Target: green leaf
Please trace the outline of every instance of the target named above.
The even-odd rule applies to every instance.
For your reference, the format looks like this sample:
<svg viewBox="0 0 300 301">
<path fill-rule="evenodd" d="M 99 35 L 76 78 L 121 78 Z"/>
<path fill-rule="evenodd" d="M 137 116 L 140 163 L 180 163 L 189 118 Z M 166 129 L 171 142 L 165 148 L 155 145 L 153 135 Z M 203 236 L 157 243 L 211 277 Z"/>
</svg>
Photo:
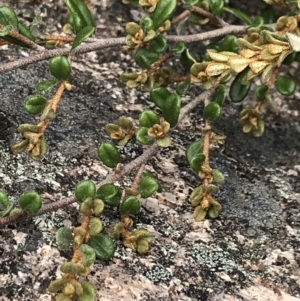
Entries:
<svg viewBox="0 0 300 301">
<path fill-rule="evenodd" d="M 137 132 L 136 134 L 136 138 L 138 141 L 139 142 L 144 145 L 148 145 L 153 144 L 154 140 L 152 137 L 148 136 L 148 128 L 146 127 L 140 127 Z"/>
<path fill-rule="evenodd" d="M 79 46 L 82 42 L 92 35 L 95 31 L 95 27 L 91 25 L 87 25 L 87 26 L 81 29 L 76 35 L 75 39 L 72 44 L 72 49 L 74 49 Z"/>
<path fill-rule="evenodd" d="M 56 233 L 56 242 L 59 248 L 63 250 L 68 250 L 70 247 L 71 242 L 72 244 L 73 238 L 73 234 L 71 229 L 66 227 L 62 227 L 61 229 L 60 227 Z"/>
<path fill-rule="evenodd" d="M 237 75 L 233 81 L 230 88 L 229 95 L 232 101 L 236 103 L 241 102 L 248 94 L 250 90 L 251 84 L 251 82 L 246 83 L 248 84 L 243 84 L 242 81 L 246 71 L 247 73 L 249 69 L 245 69 L 245 70 Z"/>
<path fill-rule="evenodd" d="M 14 30 L 19 31 L 19 24 L 17 16 L 13 9 L 8 6 L 0 6 L 0 24 L 5 25 L 3 26 L 10 25 L 12 26 Z"/>
<path fill-rule="evenodd" d="M 204 109 L 204 118 L 208 120 L 209 121 L 213 122 L 219 119 L 222 110 L 219 104 L 215 102 L 210 102 Z"/>
<path fill-rule="evenodd" d="M 176 93 L 181 96 L 185 94 L 188 90 L 190 87 L 190 83 L 191 85 L 190 81 L 185 81 L 177 85 L 176 89 Z"/>
<path fill-rule="evenodd" d="M 180 58 L 180 62 L 183 67 L 187 70 L 189 70 L 192 66 L 193 64 L 197 62 L 195 58 L 191 55 L 188 49 L 186 48 L 181 54 Z"/>
<path fill-rule="evenodd" d="M 283 95 L 288 96 L 292 95 L 295 91 L 296 89 L 296 85 L 295 81 L 291 78 L 286 76 L 277 76 L 276 80 L 275 81 L 275 86 L 278 92 Z"/>
<path fill-rule="evenodd" d="M 165 102 L 163 106 L 163 116 L 165 120 L 169 123 L 171 128 L 175 126 L 177 124 L 180 111 L 181 107 L 181 100 L 180 96 L 174 93 L 172 93 L 165 101 Z"/>
<path fill-rule="evenodd" d="M 209 6 L 210 6 L 210 10 L 213 14 L 217 16 L 220 15 L 223 9 L 224 5 L 224 0 L 208 0 Z"/>
<path fill-rule="evenodd" d="M 108 260 L 112 258 L 114 254 L 115 250 L 115 246 L 113 241 L 107 236 L 101 233 L 98 234 L 90 239 L 89 244 L 94 250 L 98 259 L 104 260 Z"/>
<path fill-rule="evenodd" d="M 84 266 L 88 267 L 92 265 L 94 263 L 96 255 L 95 250 L 93 248 L 86 244 L 82 244 L 80 248 L 80 250 L 83 256 L 83 260 L 82 261 Z"/>
<path fill-rule="evenodd" d="M 25 104 L 25 108 L 27 112 L 33 115 L 36 115 L 42 112 L 44 109 L 47 103 L 47 99 L 39 95 L 34 95 L 27 98 Z"/>
<path fill-rule="evenodd" d="M 94 287 L 90 282 L 86 281 L 85 281 L 80 282 L 80 283 L 83 289 L 83 294 L 78 297 L 79 299 L 79 301 L 94 301 L 96 298 L 97 297 L 96 292 Z"/>
<path fill-rule="evenodd" d="M 118 206 L 120 202 L 121 194 L 121 189 L 117 186 L 112 183 L 108 183 L 103 185 L 97 190 L 96 195 L 96 197 L 102 200 L 103 200 L 104 203 L 110 206 Z"/>
<path fill-rule="evenodd" d="M 252 24 L 252 20 L 248 15 L 241 11 L 240 10 L 225 6 L 224 6 L 223 10 L 228 12 L 234 15 L 240 19 L 248 25 L 251 25 Z"/>
<path fill-rule="evenodd" d="M 35 39 L 34 37 L 31 33 L 30 29 L 26 26 L 23 23 L 19 22 L 19 33 L 28 38 L 29 40 L 34 41 Z"/>
<path fill-rule="evenodd" d="M 261 14 L 260 14 L 261 16 L 264 20 L 265 24 L 270 24 L 275 22 L 275 15 L 273 5 L 268 5 L 263 9 L 261 10 Z"/>
<path fill-rule="evenodd" d="M 138 190 L 142 197 L 145 198 L 150 197 L 154 192 L 158 190 L 159 186 L 158 181 L 152 176 L 145 176 L 140 180 Z"/>
<path fill-rule="evenodd" d="M 141 207 L 141 205 L 139 199 L 133 196 L 129 196 L 131 197 L 126 198 L 122 204 L 121 204 L 119 209 L 122 216 L 123 215 L 134 215 L 138 213 Z"/>
<path fill-rule="evenodd" d="M 155 11 L 154 11 L 152 16 L 153 24 L 153 28 L 156 30 L 166 21 L 171 18 L 171 17 L 177 6 L 177 0 L 159 0 L 156 7 Z"/>
<path fill-rule="evenodd" d="M 150 172 L 148 171 L 144 171 L 142 177 L 142 178 L 145 177 L 151 177 L 155 180 L 157 181 L 159 188 L 158 186 L 157 192 L 162 192 L 162 188 L 159 182 L 155 176 Z"/>
<path fill-rule="evenodd" d="M 146 16 L 142 18 L 141 18 L 140 22 L 140 26 L 144 29 L 143 30 L 147 32 L 153 29 L 153 22 L 151 18 L 147 16 Z"/>
<path fill-rule="evenodd" d="M 224 176 L 219 170 L 215 169 L 213 169 L 212 172 L 214 182 L 218 183 L 219 184 L 223 183 L 224 181 Z"/>
<path fill-rule="evenodd" d="M 49 62 L 49 68 L 51 73 L 56 79 L 61 80 L 67 80 L 71 72 L 71 66 L 68 60 L 65 56 L 55 56 L 57 57 L 53 57 Z"/>
<path fill-rule="evenodd" d="M 226 89 L 224 85 L 219 85 L 215 90 L 212 96 L 212 100 L 211 101 L 216 103 L 220 105 L 218 106 L 222 106 L 225 100 L 226 96 Z"/>
<path fill-rule="evenodd" d="M 296 52 L 293 52 L 287 56 L 282 63 L 284 65 L 290 65 L 296 60 L 297 54 Z"/>
<path fill-rule="evenodd" d="M 75 15 L 76 15 L 82 25 L 82 28 L 87 26 L 90 25 L 94 27 L 95 27 L 94 21 L 90 11 L 86 4 L 81 0 L 64 0 L 64 1 L 68 7 L 70 14 Z M 77 28 L 77 32 L 79 29 L 81 28 Z"/>
<path fill-rule="evenodd" d="M 189 163 L 192 169 L 196 172 L 198 172 L 201 166 L 205 159 L 205 157 L 203 154 L 203 139 L 199 139 L 191 144 L 187 149 L 186 152 L 186 156 Z"/>
<path fill-rule="evenodd" d="M 149 128 L 153 126 L 155 124 L 160 124 L 160 120 L 159 116 L 153 111 L 151 110 L 145 110 L 140 114 L 139 119 L 140 127 L 144 127 Z"/>
<path fill-rule="evenodd" d="M 119 152 L 118 150 L 113 144 L 109 143 L 101 143 L 101 144 L 98 148 L 98 156 L 101 161 L 107 166 L 111 168 L 113 168 L 117 166 L 121 161 L 121 157 Z"/>
<path fill-rule="evenodd" d="M 163 109 L 163 108 L 165 101 L 172 93 L 168 91 L 165 87 L 159 87 L 151 89 L 150 94 L 150 96 L 152 100 L 156 105 L 158 107 L 161 109 Z"/>
<path fill-rule="evenodd" d="M 58 82 L 58 80 L 56 79 L 51 79 L 49 80 L 43 80 L 38 83 L 35 88 L 36 92 L 42 94 L 44 94 L 50 91 Z"/>
<path fill-rule="evenodd" d="M 3 190 L 0 189 L 0 217 L 2 217 L 9 213 L 9 212 L 12 208 L 13 207 L 13 203 L 9 201 L 9 199 L 8 197 Z"/>
<path fill-rule="evenodd" d="M 202 209 L 200 205 L 198 206 L 194 209 L 194 218 L 196 222 L 199 222 L 204 220 L 206 216 L 207 212 L 207 210 Z"/>
<path fill-rule="evenodd" d="M 179 54 L 181 54 L 186 48 L 185 44 L 183 43 L 185 42 L 179 41 L 177 42 L 173 45 L 173 46 L 170 51 L 170 53 L 174 55 Z"/>
<path fill-rule="evenodd" d="M 141 67 L 145 69 L 147 69 L 151 67 L 151 65 L 159 59 L 159 54 L 149 49 L 138 49 L 135 53 L 134 58 L 136 63 Z"/>
<path fill-rule="evenodd" d="M 200 1 L 198 0 L 186 0 L 182 3 L 184 3 L 184 8 L 188 8 L 195 5 Z"/>
<path fill-rule="evenodd" d="M 265 98 L 265 96 L 268 90 L 269 89 L 267 85 L 263 84 L 259 86 L 258 86 L 256 90 L 256 96 L 259 101 L 263 101 Z"/>
<path fill-rule="evenodd" d="M 237 40 L 236 36 L 232 35 L 226 35 L 226 37 L 225 37 L 217 48 L 217 52 L 227 51 L 232 52 L 238 53 L 239 49 L 237 42 Z M 206 49 L 212 49 L 210 48 L 206 47 L 208 48 Z"/>
<path fill-rule="evenodd" d="M 217 207 L 213 205 L 212 204 L 209 208 L 207 213 L 210 218 L 217 218 L 219 215 L 221 211 L 219 211 Z"/>
<path fill-rule="evenodd" d="M 94 236 L 100 233 L 103 229 L 103 224 L 101 220 L 97 217 L 93 217 L 95 218 L 91 218 L 89 224 L 89 232 L 91 236 Z"/>
<path fill-rule="evenodd" d="M 28 191 L 21 195 L 19 199 L 19 203 L 22 209 L 27 212 L 30 213 L 37 213 L 40 209 L 42 205 L 42 199 L 40 195 L 37 192 L 33 191 Z"/>
<path fill-rule="evenodd" d="M 8 25 L 4 26 L 1 30 L 0 28 L 0 37 L 4 37 L 10 33 L 10 31 L 14 28 L 10 25 Z"/>
<path fill-rule="evenodd" d="M 6 27 L 3 32 L 3 28 L 2 30 L 2 39 L 3 39 L 13 44 L 28 48 L 29 48 L 29 46 L 23 42 L 15 38 L 8 35 L 6 34 L 8 34 L 10 30 L 8 29 L 12 29 L 18 32 L 19 32 L 19 24 L 17 16 L 13 10 L 8 6 L 0 6 L 0 24 L 4 25 Z"/>
<path fill-rule="evenodd" d="M 158 34 L 155 38 L 150 41 L 149 45 L 149 49 L 154 52 L 159 54 L 165 51 L 168 45 L 166 39 L 162 34 Z"/>
<path fill-rule="evenodd" d="M 252 25 L 252 27 L 254 27 L 258 28 L 263 26 L 264 24 L 264 20 L 263 18 L 259 16 L 260 17 L 257 17 L 253 20 Z"/>
<path fill-rule="evenodd" d="M 96 192 L 96 188 L 95 183 L 89 180 L 83 180 L 76 185 L 75 191 L 75 195 L 78 201 L 81 203 L 86 199 L 89 197 L 94 197 Z"/>
</svg>

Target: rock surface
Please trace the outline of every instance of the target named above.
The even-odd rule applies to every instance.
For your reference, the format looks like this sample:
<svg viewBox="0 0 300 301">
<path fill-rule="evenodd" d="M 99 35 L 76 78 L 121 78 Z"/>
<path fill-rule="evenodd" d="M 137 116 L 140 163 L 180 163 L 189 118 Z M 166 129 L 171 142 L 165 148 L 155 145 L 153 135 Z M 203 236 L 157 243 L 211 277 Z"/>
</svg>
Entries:
<svg viewBox="0 0 300 301">
<path fill-rule="evenodd" d="M 265 113 L 266 130 L 262 138 L 256 138 L 243 134 L 238 123 L 238 108 L 226 99 L 223 116 L 214 128 L 227 136 L 225 145 L 214 145 L 211 155 L 211 165 L 223 172 L 226 180 L 216 195 L 223 207 L 220 218 L 197 223 L 193 221 L 192 212 L 188 195 L 200 182 L 188 166 L 183 151 L 192 141 L 203 136 L 202 129 L 203 104 L 195 109 L 175 132 L 173 137 L 174 145 L 161 151 L 147 163 L 146 169 L 157 175 L 163 187 L 163 192 L 143 201 L 144 208 L 136 218 L 134 226 L 146 228 L 154 234 L 155 240 L 148 255 L 140 256 L 116 242 L 117 249 L 113 260 L 106 262 L 96 261 L 88 278 L 97 287 L 97 300 L 106 301 L 154 300 L 169 301 L 253 301 L 300 300 L 300 137 L 299 100 L 299 88 L 293 97 L 285 98 L 274 92 L 274 104 Z M 74 90 L 64 93 L 57 116 L 45 133 L 50 149 L 42 162 L 33 162 L 25 154 L 14 156 L 9 146 L 19 139 L 16 129 L 19 124 L 38 120 L 27 115 L 23 107 L 24 100 L 34 92 L 34 88 L 39 80 L 49 78 L 46 61 L 0 75 L 1 106 L 0 111 L 0 185 L 14 201 L 26 190 L 36 190 L 49 200 L 54 201 L 73 194 L 76 183 L 85 178 L 98 182 L 104 179 L 108 171 L 97 158 L 96 148 L 99 143 L 110 140 L 103 130 L 105 124 L 125 115 L 137 118 L 143 107 L 153 107 L 149 100 L 149 95 L 139 90 L 128 90 L 118 77 L 122 71 L 135 68 L 130 56 L 118 48 L 90 54 L 75 58 L 71 80 Z M 63 225 L 77 225 L 79 221 L 77 208 L 74 204 L 58 211 L 0 229 L 0 301 L 54 300 L 47 290 L 48 283 L 61 275 L 60 265 L 71 258 L 72 253 L 59 251 L 55 244 L 55 231 Z M 110 7 L 103 1 L 92 7 L 96 13 L 101 35 L 125 35 L 122 28 L 126 21 L 128 11 L 118 3 Z M 46 0 L 44 4 L 35 4 L 35 10 L 43 12 L 53 31 L 59 30 L 59 24 L 64 22 L 64 11 L 59 11 L 61 4 Z M 142 147 L 131 141 L 122 151 L 124 163 L 143 153 Z M 0 47 L 1 62 L 20 57 L 27 53 Z M 115 210 L 106 210 L 103 216 L 105 228 L 119 219 Z M 24 4 L 19 6 L 18 12 L 24 19 L 32 17 L 31 6 Z M 200 90 L 196 88 L 182 100 L 188 103 Z M 133 178 L 129 176 L 120 181 L 120 185 L 130 185 Z M 54 22 L 58 12 L 61 19 Z"/>
</svg>

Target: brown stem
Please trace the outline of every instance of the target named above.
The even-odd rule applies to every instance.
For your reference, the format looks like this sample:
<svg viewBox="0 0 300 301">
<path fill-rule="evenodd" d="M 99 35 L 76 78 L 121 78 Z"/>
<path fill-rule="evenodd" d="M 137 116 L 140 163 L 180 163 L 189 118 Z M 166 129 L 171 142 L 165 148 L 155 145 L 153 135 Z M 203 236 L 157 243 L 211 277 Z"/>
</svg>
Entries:
<svg viewBox="0 0 300 301">
<path fill-rule="evenodd" d="M 197 34 L 189 35 L 174 35 L 166 36 L 167 42 L 173 42 L 182 41 L 188 43 L 206 40 L 230 34 L 244 33 L 248 26 L 244 26 L 228 25 L 226 27 L 210 31 Z M 61 55 L 68 55 L 72 49 L 69 47 L 67 48 L 56 49 L 50 50 L 46 50 L 42 53 L 24 58 L 16 61 L 7 63 L 0 66 L 0 73 L 2 73 L 22 67 L 40 61 L 56 56 Z M 91 43 L 87 44 L 82 44 L 76 48 L 76 54 L 81 54 L 111 47 L 125 44 L 125 37 L 121 38 L 100 39 L 96 42 Z"/>
<path fill-rule="evenodd" d="M 11 30 L 8 34 L 9 36 L 13 37 L 27 45 L 32 49 L 41 52 L 45 50 L 45 49 L 32 41 L 26 37 L 22 35 L 16 31 L 15 30 Z M 4 27 L 5 26 L 0 24 L 0 29 L 3 29 Z"/>
<path fill-rule="evenodd" d="M 192 13 L 188 10 L 186 10 L 172 20 L 172 25 L 175 25 L 189 16 Z"/>
<path fill-rule="evenodd" d="M 206 169 L 204 170 L 210 170 L 209 157 L 210 144 L 211 132 L 212 134 L 210 122 L 206 120 L 205 123 L 204 131 L 205 131 L 204 141 L 203 148 L 203 153 L 205 156 L 205 160 L 202 166 Z M 208 185 L 210 180 L 205 177 L 204 181 L 204 185 Z"/>
<path fill-rule="evenodd" d="M 147 75 L 151 75 L 151 74 L 155 73 L 156 69 L 158 68 L 172 56 L 169 54 L 165 54 L 167 55 L 162 56 L 159 60 L 154 63 L 151 69 L 150 68 L 147 72 L 146 71 Z"/>
<path fill-rule="evenodd" d="M 55 112 L 56 112 L 58 105 L 61 99 L 61 97 L 65 89 L 65 81 L 62 81 L 60 85 L 52 99 L 49 102 L 49 107 Z M 39 134 L 42 136 L 47 128 L 51 120 L 48 118 L 46 118 L 37 125 L 41 128 L 40 129 Z"/>
<path fill-rule="evenodd" d="M 145 163 L 141 165 L 136 175 L 133 183 L 131 187 L 132 189 L 136 191 L 138 187 L 139 183 L 141 179 L 141 177 L 145 168 L 146 163 L 145 165 Z"/>
<path fill-rule="evenodd" d="M 175 75 L 173 80 L 175 81 L 173 82 L 182 82 L 190 80 L 191 76 L 190 78 L 190 75 Z"/>
<path fill-rule="evenodd" d="M 193 6 L 189 9 L 193 14 L 195 14 L 200 15 L 210 19 L 211 24 L 216 26 L 217 27 L 221 28 L 230 25 L 222 19 L 218 17 L 215 16 L 209 12 L 199 7 Z"/>
</svg>

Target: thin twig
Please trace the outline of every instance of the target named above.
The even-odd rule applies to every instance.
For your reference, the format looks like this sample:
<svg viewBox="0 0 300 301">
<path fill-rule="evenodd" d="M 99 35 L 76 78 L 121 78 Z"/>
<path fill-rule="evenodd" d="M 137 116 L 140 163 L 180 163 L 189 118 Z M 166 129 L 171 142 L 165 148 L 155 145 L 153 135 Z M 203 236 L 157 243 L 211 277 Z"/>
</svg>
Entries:
<svg viewBox="0 0 300 301">
<path fill-rule="evenodd" d="M 67 55 L 70 53 L 71 49 L 69 46 L 68 48 L 56 49 L 45 51 L 42 53 L 17 60 L 16 61 L 7 63 L 0 66 L 0 74 L 5 72 L 29 65 L 36 62 L 45 60 L 54 57 L 54 56 Z M 119 45 L 125 44 L 125 38 L 112 38 L 108 39 L 102 39 L 97 41 L 93 43 L 83 44 L 78 47 L 75 52 L 77 54 L 81 54 L 93 51 L 107 48 Z"/>
<path fill-rule="evenodd" d="M 199 41 L 208 40 L 216 37 L 225 36 L 223 35 L 242 33 L 246 31 L 246 29 L 250 26 L 244 25 L 230 25 L 222 28 L 196 34 L 189 35 L 167 36 L 166 38 L 168 42 L 176 42 L 181 41 L 186 43 L 190 43 Z"/>
<path fill-rule="evenodd" d="M 178 36 L 174 35 L 167 36 L 166 38 L 168 42 L 173 42 L 182 41 L 188 43 L 199 41 L 208 40 L 213 38 L 222 36 L 230 34 L 235 34 L 244 32 L 249 26 L 242 26 L 230 25 L 223 28 L 197 34 L 189 35 L 182 35 Z M 51 58 L 55 56 L 64 55 L 68 55 L 72 49 L 69 47 L 60 49 L 46 50 L 42 53 L 4 64 L 0 68 L 0 74 L 5 72 L 29 65 L 36 62 Z M 81 54 L 111 47 L 125 44 L 125 38 L 110 38 L 108 39 L 101 39 L 96 42 L 92 43 L 86 43 L 79 46 L 78 47 L 75 52 L 77 54 Z"/>
<path fill-rule="evenodd" d="M 29 39 L 21 34 L 14 30 L 12 30 L 7 34 L 12 37 L 13 37 L 22 42 L 28 46 L 32 49 L 41 52 L 45 50 L 45 48 L 41 46 L 40 46 Z M 3 29 L 4 27 L 5 26 L 0 24 L 0 29 Z"/>
</svg>

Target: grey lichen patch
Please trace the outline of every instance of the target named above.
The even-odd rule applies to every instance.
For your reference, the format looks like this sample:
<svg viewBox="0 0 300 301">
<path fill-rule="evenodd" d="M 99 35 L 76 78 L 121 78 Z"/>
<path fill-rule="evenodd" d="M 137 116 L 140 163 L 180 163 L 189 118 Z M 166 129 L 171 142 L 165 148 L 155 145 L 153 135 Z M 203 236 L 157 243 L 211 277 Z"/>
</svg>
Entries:
<svg viewBox="0 0 300 301">
<path fill-rule="evenodd" d="M 215 245 L 207 245 L 203 243 L 194 243 L 187 251 L 187 256 L 191 258 L 195 262 L 202 268 L 206 268 L 213 272 L 221 272 L 223 271 L 228 272 L 232 272 L 239 269 L 239 267 L 235 261 L 232 255 L 226 251 L 223 250 L 219 247 Z"/>
<path fill-rule="evenodd" d="M 162 283 L 171 281 L 172 275 L 170 271 L 170 270 L 161 265 L 157 264 L 151 267 L 150 270 L 146 271 L 145 276 L 154 283 Z"/>
</svg>

